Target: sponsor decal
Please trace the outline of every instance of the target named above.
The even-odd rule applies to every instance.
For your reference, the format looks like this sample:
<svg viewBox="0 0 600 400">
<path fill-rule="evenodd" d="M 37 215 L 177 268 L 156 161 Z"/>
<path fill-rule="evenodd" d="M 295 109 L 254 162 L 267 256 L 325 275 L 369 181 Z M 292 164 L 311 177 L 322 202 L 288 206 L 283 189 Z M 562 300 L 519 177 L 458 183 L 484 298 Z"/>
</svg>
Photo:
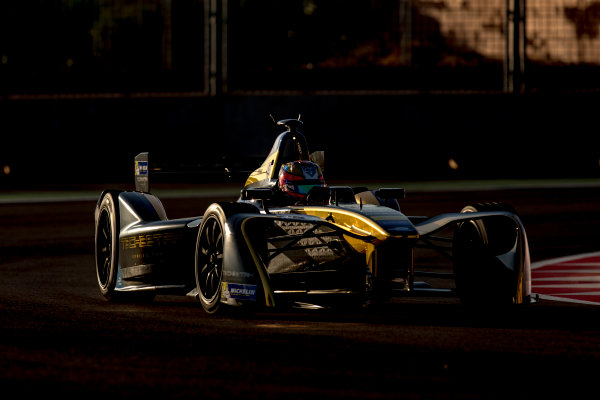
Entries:
<svg viewBox="0 0 600 400">
<path fill-rule="evenodd" d="M 235 271 L 225 270 L 224 272 L 223 270 L 223 275 L 227 277 L 241 278 L 248 279 L 253 279 L 255 275 L 253 273 L 242 271 Z"/>
<path fill-rule="evenodd" d="M 292 254 L 302 252 L 317 262 L 325 262 L 334 260 L 345 255 L 344 246 L 339 234 L 328 228 L 324 228 L 314 229 L 316 224 L 294 221 L 275 220 L 275 224 L 285 232 L 290 237 L 289 241 L 272 241 L 267 238 L 269 250 L 284 249 L 283 254 L 287 254 L 290 258 L 298 258 Z M 279 238 L 281 233 L 273 230 L 272 234 Z M 307 235 L 299 239 L 296 237 Z M 318 235 L 318 237 L 310 236 L 312 235 Z M 295 243 L 290 245 L 295 239 Z"/>
<path fill-rule="evenodd" d="M 123 280 L 121 272 L 121 267 L 119 263 L 117 270 L 117 277 L 115 287 L 117 289 L 121 289 L 125 286 Z"/>
<path fill-rule="evenodd" d="M 143 176 L 148 175 L 148 161 L 135 161 L 135 175 L 138 176 Z"/>
<path fill-rule="evenodd" d="M 143 234 L 127 237 L 120 238 L 121 249 L 125 250 L 148 247 L 159 246 L 163 246 L 176 244 L 179 240 L 181 235 L 177 233 L 166 232 L 168 233 L 155 233 Z"/>
<path fill-rule="evenodd" d="M 270 175 L 272 167 L 272 163 L 270 164 L 269 165 L 266 172 L 267 178 L 271 176 Z"/>
<path fill-rule="evenodd" d="M 244 300 L 256 301 L 257 286 L 248 284 L 239 284 L 233 283 L 223 282 L 222 293 L 222 297 L 235 299 Z"/>
</svg>

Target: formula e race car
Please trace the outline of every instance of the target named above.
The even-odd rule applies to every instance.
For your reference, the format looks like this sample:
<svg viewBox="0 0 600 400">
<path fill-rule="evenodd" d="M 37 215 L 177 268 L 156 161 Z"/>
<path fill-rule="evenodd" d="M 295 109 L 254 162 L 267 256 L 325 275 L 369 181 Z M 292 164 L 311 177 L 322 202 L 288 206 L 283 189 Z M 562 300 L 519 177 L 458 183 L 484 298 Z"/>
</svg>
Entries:
<svg viewBox="0 0 600 400">
<path fill-rule="evenodd" d="M 322 174 L 323 152 L 309 153 L 299 118 L 277 122 L 285 131 L 279 135 L 266 159 L 258 169 L 249 175 L 237 201 L 214 203 L 205 210 L 203 216 L 169 220 L 159 198 L 150 193 L 148 152 L 135 157 L 135 191 L 105 190 L 98 200 L 95 212 L 95 250 L 97 280 L 101 294 L 108 300 L 151 299 L 157 292 L 195 296 L 208 313 L 213 313 L 225 306 L 268 307 L 279 306 L 324 307 L 337 304 L 373 304 L 401 295 L 453 295 L 469 305 L 504 305 L 529 303 L 531 299 L 531 279 L 528 243 L 522 222 L 509 205 L 498 203 L 468 205 L 460 212 L 442 214 L 434 217 L 408 216 L 401 212 L 398 200 L 404 198 L 404 190 L 399 188 L 368 189 L 326 185 Z M 432 282 L 449 281 L 449 285 L 434 288 Z M 450 265 L 444 272 L 437 269 L 442 264 Z M 421 259 L 430 265 L 418 264 Z"/>
</svg>

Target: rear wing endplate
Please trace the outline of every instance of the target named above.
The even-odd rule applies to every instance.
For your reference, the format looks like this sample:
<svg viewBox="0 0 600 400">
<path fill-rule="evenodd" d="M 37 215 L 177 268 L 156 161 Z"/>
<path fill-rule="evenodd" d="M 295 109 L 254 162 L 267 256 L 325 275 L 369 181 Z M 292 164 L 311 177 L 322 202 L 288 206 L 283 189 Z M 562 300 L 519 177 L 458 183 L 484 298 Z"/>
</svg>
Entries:
<svg viewBox="0 0 600 400">
<path fill-rule="evenodd" d="M 135 158 L 135 185 L 136 191 L 145 193 L 149 193 L 149 152 L 144 152 L 139 154 Z"/>
</svg>

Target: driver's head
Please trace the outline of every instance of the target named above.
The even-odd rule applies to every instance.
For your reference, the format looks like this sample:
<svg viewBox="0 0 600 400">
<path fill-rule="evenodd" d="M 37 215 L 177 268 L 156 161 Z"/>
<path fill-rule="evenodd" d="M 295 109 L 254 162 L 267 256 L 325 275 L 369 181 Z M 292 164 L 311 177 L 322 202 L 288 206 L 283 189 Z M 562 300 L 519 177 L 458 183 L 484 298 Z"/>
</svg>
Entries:
<svg viewBox="0 0 600 400">
<path fill-rule="evenodd" d="M 282 191 L 293 198 L 300 200 L 315 186 L 320 186 L 325 187 L 325 182 L 320 167 L 313 162 L 301 160 L 283 164 L 279 173 L 279 186 Z"/>
</svg>

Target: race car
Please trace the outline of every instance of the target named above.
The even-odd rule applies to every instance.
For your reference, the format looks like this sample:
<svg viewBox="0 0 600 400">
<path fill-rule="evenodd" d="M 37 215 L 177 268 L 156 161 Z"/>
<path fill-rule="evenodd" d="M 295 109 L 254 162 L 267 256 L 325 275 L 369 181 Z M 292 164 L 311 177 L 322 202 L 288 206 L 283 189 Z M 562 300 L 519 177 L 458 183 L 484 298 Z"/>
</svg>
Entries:
<svg viewBox="0 0 600 400">
<path fill-rule="evenodd" d="M 152 299 L 157 293 L 179 294 L 196 297 L 208 314 L 233 307 L 251 308 L 296 307 L 319 308 L 345 304 L 360 305 L 381 303 L 395 296 L 440 295 L 457 296 L 466 306 L 526 304 L 532 302 L 530 259 L 526 233 L 520 218 L 508 204 L 492 203 L 467 205 L 460 211 L 429 217 L 405 215 L 400 208 L 405 189 L 329 186 L 323 176 L 324 152 L 309 153 L 305 137 L 301 131 L 302 122 L 299 118 L 277 121 L 282 130 L 263 164 L 248 176 L 237 200 L 212 203 L 201 216 L 179 219 L 168 219 L 161 200 L 150 192 L 150 169 L 148 153 L 140 153 L 135 159 L 135 191 L 105 190 L 98 199 L 95 211 L 95 251 L 97 282 L 102 296 L 108 300 Z M 439 281 L 450 282 L 437 288 L 431 284 Z"/>
</svg>

